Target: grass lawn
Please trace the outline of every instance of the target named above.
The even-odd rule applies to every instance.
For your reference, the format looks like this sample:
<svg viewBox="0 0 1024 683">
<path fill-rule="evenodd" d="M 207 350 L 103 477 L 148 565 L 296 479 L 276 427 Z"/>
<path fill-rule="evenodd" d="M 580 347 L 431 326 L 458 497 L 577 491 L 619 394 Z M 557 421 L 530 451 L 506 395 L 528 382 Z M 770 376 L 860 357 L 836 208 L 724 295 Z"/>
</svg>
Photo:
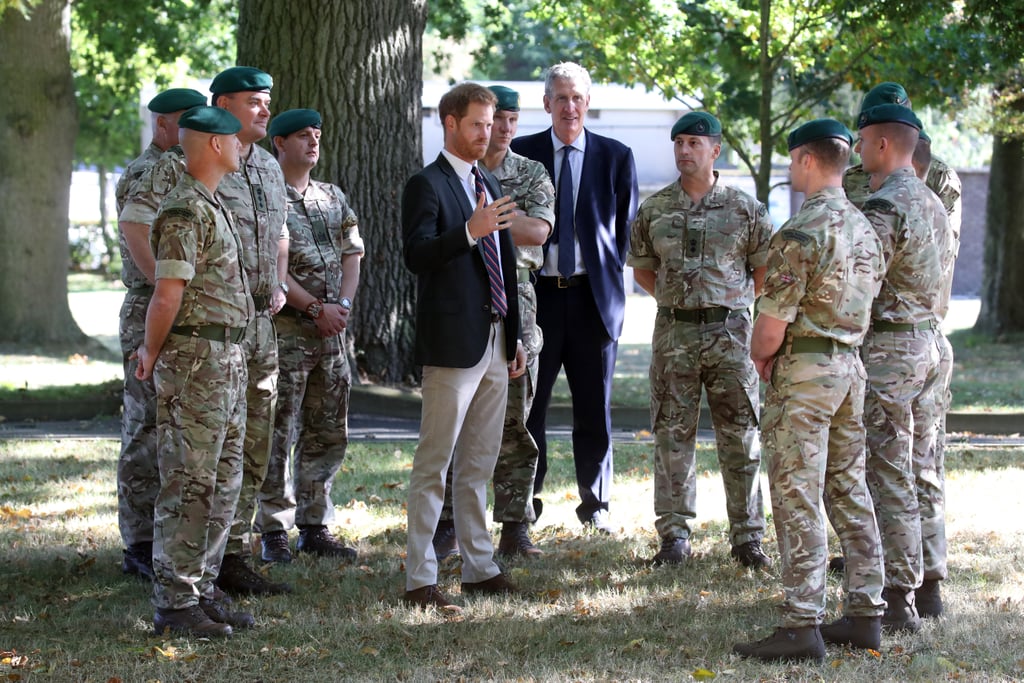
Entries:
<svg viewBox="0 0 1024 683">
<path fill-rule="evenodd" d="M 830 647 L 825 665 L 753 663 L 730 654 L 733 643 L 767 634 L 774 625 L 781 590 L 776 568 L 766 573 L 750 573 L 729 560 L 723 494 L 712 447 L 701 444 L 698 467 L 700 517 L 695 521 L 695 563 L 684 568 L 652 568 L 645 562 L 656 550 L 652 508 L 650 444 L 617 444 L 612 538 L 583 533 L 573 514 L 577 501 L 567 443 L 554 442 L 545 511 L 533 535 L 545 554 L 540 561 L 507 567 L 526 597 L 469 600 L 460 595 L 458 560 L 442 566 L 441 586 L 466 608 L 458 619 L 403 606 L 406 485 L 413 443 L 354 443 L 333 491 L 338 513 L 333 527 L 359 547 L 360 561 L 352 566 L 300 556 L 292 565 L 268 569 L 274 578 L 290 581 L 297 591 L 291 595 L 238 601 L 256 616 L 257 626 L 221 642 L 152 636 L 148 586 L 121 576 L 114 483 L 118 446 L 114 440 L 0 441 L 0 675 L 7 681 L 373 681 L 377 680 L 656 681 L 704 680 L 743 681 L 1007 681 L 1024 679 L 1024 496 L 1024 449 L 953 445 L 947 463 L 950 578 L 943 586 L 949 615 L 926 623 L 919 635 L 884 638 L 879 653 Z M 841 584 L 829 577 L 828 619 L 836 617 Z M 770 523 L 765 548 L 778 557 Z"/>
</svg>

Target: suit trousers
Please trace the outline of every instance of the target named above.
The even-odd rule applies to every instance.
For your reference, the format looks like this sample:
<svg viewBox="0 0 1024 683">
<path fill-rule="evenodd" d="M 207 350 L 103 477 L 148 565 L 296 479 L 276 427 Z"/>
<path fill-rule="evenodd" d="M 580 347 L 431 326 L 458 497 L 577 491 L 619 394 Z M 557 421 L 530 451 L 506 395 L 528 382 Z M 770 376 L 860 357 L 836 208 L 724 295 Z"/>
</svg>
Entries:
<svg viewBox="0 0 1024 683">
<path fill-rule="evenodd" d="M 482 358 L 471 368 L 423 367 L 420 439 L 414 456 L 407 506 L 407 591 L 437 583 L 437 560 L 431 542 L 442 509 L 447 469 L 453 467 L 452 487 L 455 529 L 463 562 L 462 581 L 468 583 L 481 582 L 498 575 L 501 570 L 493 559 L 494 549 L 486 518 L 487 486 L 493 473 L 502 437 L 508 382 L 508 368 L 504 342 L 503 322 L 491 324 L 489 339 Z"/>
<path fill-rule="evenodd" d="M 577 484 L 581 501 L 576 510 L 578 518 L 586 523 L 602 510 L 608 511 L 613 471 L 610 406 L 613 375 L 617 352 L 617 341 L 609 337 L 601 318 L 588 280 L 570 288 L 558 288 L 554 278 L 540 278 L 537 283 L 538 323 L 544 334 L 544 346 L 540 354 L 537 385 L 534 402 L 527 425 L 539 448 L 538 468 L 534 488 L 536 494 L 542 491 L 547 469 L 546 419 L 554 382 L 563 366 L 572 398 L 573 410 L 572 442 Z"/>
</svg>

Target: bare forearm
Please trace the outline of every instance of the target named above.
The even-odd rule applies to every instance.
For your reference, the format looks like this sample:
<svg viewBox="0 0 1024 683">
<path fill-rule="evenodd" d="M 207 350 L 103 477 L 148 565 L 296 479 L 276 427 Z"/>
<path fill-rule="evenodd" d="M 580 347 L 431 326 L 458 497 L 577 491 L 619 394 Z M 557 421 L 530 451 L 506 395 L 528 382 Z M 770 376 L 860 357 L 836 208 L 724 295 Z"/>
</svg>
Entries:
<svg viewBox="0 0 1024 683">
<path fill-rule="evenodd" d="M 149 240 L 149 226 L 145 224 L 121 221 L 119 225 L 119 229 L 124 237 L 127 248 L 134 263 L 150 284 L 155 284 L 155 260 Z"/>
</svg>

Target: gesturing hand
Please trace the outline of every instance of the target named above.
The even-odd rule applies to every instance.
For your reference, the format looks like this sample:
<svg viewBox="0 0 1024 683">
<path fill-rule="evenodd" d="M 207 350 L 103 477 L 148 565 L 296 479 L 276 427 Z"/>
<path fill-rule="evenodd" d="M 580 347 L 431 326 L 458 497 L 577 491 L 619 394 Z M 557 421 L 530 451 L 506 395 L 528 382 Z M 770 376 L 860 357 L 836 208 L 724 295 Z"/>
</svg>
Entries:
<svg viewBox="0 0 1024 683">
<path fill-rule="evenodd" d="M 516 204 L 508 195 L 502 197 L 487 205 L 484 194 L 478 193 L 476 207 L 468 222 L 469 233 L 475 240 L 499 230 L 508 227 L 508 220 L 515 214 Z"/>
</svg>

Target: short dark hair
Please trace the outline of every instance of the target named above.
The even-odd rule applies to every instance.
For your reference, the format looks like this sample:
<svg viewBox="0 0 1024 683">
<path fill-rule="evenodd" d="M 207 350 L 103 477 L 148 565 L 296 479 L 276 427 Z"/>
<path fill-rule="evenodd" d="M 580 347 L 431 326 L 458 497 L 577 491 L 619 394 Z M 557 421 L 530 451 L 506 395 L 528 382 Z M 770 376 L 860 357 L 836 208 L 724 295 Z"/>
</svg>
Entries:
<svg viewBox="0 0 1024 683">
<path fill-rule="evenodd" d="M 837 138 L 823 138 L 805 143 L 798 148 L 805 154 L 812 154 L 824 170 L 838 173 L 842 173 L 848 163 L 851 149 L 849 145 Z"/>
<path fill-rule="evenodd" d="M 493 92 L 488 88 L 477 83 L 465 82 L 454 87 L 442 96 L 438 106 L 438 113 L 443 123 L 449 114 L 454 116 L 458 122 L 466 115 L 470 103 L 478 103 L 490 105 L 496 107 L 497 99 Z"/>
<path fill-rule="evenodd" d="M 912 153 L 916 147 L 919 137 L 919 130 L 913 126 L 897 122 L 888 122 L 877 124 L 881 130 L 881 135 L 887 138 L 893 146 L 897 148 L 901 153 Z"/>
</svg>

